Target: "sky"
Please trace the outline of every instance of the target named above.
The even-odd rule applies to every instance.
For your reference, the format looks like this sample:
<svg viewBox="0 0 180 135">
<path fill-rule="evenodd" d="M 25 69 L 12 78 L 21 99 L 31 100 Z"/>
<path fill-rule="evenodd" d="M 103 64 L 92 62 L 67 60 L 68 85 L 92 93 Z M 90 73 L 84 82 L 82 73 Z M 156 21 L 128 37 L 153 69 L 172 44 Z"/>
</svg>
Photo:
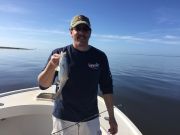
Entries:
<svg viewBox="0 0 180 135">
<path fill-rule="evenodd" d="M 140 50 L 146 52 L 150 50 L 153 52 L 166 52 L 170 51 L 173 53 L 180 54 L 180 0 L 75 0 L 10 0 L 0 0 L 0 46 L 22 47 L 39 49 L 40 48 L 54 48 L 66 45 L 71 44 L 72 40 L 70 36 L 69 29 L 70 22 L 73 16 L 80 14 L 82 14 L 89 17 L 92 27 L 92 34 L 89 43 L 100 48 L 104 46 L 107 48 L 117 50 Z"/>
</svg>

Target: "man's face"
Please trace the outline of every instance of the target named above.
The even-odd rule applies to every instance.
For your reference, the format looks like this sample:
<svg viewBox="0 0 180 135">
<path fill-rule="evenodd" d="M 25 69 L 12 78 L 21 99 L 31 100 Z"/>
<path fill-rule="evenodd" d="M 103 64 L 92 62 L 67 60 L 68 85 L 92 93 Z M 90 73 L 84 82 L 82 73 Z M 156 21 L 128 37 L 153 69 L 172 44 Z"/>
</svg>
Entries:
<svg viewBox="0 0 180 135">
<path fill-rule="evenodd" d="M 88 45 L 88 42 L 91 34 L 91 30 L 88 26 L 84 24 L 79 24 L 81 25 L 78 25 L 75 27 L 71 29 L 71 35 L 73 39 L 75 44 L 80 46 L 87 45 Z"/>
</svg>

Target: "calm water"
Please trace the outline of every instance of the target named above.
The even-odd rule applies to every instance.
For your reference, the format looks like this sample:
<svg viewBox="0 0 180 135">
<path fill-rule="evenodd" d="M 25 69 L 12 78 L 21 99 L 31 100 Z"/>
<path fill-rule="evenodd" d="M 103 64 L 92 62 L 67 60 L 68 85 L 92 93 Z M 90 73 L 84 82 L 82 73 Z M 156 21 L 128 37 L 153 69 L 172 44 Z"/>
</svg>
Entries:
<svg viewBox="0 0 180 135">
<path fill-rule="evenodd" d="M 168 55 L 157 55 L 137 53 L 128 53 L 122 52 L 114 53 L 107 51 L 114 82 L 114 97 L 115 103 L 135 124 L 141 131 L 145 135 L 180 135 L 180 84 L 180 56 Z M 52 50 L 5 50 L 1 49 L 0 52 L 0 93 L 13 90 L 30 87 L 37 86 L 37 76 L 41 70 L 44 66 L 49 55 Z"/>
</svg>

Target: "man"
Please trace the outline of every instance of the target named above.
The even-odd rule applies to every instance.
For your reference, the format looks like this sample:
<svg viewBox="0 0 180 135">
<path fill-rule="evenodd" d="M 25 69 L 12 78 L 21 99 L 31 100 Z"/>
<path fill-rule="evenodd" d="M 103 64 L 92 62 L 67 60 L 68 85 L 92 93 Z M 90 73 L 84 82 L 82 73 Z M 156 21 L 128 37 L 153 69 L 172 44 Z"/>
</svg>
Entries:
<svg viewBox="0 0 180 135">
<path fill-rule="evenodd" d="M 114 116 L 112 96 L 113 90 L 111 73 L 110 73 L 108 61 L 106 56 L 103 52 L 88 44 L 91 33 L 91 25 L 89 20 L 86 16 L 82 15 L 77 16 L 73 17 L 70 27 L 70 33 L 73 40 L 73 44 L 66 46 L 62 48 L 55 49 L 50 56 L 47 64 L 43 71 L 39 74 L 38 79 L 39 85 L 41 89 L 45 89 L 51 86 L 57 74 L 55 69 L 58 65 L 61 51 L 66 51 L 68 55 L 68 59 L 69 71 L 68 79 L 61 93 L 62 99 L 56 99 L 55 102 L 53 114 L 53 129 L 52 133 L 58 133 L 55 135 L 71 135 L 96 135 L 101 134 L 98 116 L 97 97 L 98 89 L 98 85 L 100 86 L 107 109 L 109 116 L 109 121 L 110 127 L 109 131 L 112 135 L 117 133 L 117 124 Z"/>
</svg>

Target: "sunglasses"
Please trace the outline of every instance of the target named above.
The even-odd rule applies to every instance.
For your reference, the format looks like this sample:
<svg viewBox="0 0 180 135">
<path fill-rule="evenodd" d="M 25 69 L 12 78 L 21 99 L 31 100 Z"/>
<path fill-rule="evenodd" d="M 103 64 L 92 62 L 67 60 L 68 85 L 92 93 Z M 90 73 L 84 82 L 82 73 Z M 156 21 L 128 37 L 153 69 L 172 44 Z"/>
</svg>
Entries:
<svg viewBox="0 0 180 135">
<path fill-rule="evenodd" d="M 83 32 L 87 32 L 91 30 L 89 27 L 85 26 L 77 26 L 71 29 L 73 29 L 74 30 Z"/>
</svg>

